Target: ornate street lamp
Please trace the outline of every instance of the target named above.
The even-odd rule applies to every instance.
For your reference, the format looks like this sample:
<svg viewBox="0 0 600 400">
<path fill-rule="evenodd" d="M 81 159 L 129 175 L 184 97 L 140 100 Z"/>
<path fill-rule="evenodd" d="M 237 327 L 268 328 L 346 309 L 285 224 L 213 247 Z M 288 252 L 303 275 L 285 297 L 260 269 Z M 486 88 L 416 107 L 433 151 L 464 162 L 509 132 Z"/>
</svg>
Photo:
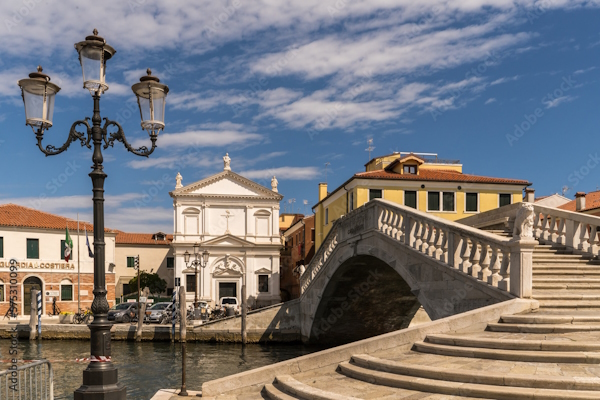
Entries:
<svg viewBox="0 0 600 400">
<path fill-rule="evenodd" d="M 79 140 L 81 145 L 91 149 L 93 144 L 93 170 L 89 175 L 93 182 L 94 242 L 94 298 L 91 308 L 94 314 L 94 320 L 89 326 L 91 338 L 91 362 L 83 373 L 83 385 L 74 392 L 74 400 L 121 400 L 126 399 L 126 387 L 119 383 L 117 369 L 111 361 L 110 329 L 112 325 L 107 318 L 109 306 L 106 296 L 104 222 L 104 181 L 107 176 L 103 171 L 102 147 L 106 149 L 113 146 L 115 141 L 122 142 L 127 150 L 139 156 L 148 157 L 156 147 L 157 134 L 164 128 L 165 98 L 168 92 L 168 86 L 159 83 L 159 79 L 152 76 L 150 72 L 131 88 L 137 97 L 142 119 L 142 128 L 148 131 L 152 145 L 150 149 L 146 146 L 135 149 L 129 144 L 119 123 L 105 118 L 103 127 L 100 112 L 100 96 L 109 89 L 105 81 L 106 71 L 106 62 L 117 52 L 94 30 L 93 34 L 75 45 L 82 68 L 83 78 L 83 87 L 89 90 L 93 98 L 93 107 L 92 126 L 88 123 L 89 117 L 73 123 L 65 143 L 59 148 L 49 145 L 43 147 L 42 143 L 44 131 L 52 126 L 54 99 L 60 88 L 51 82 L 49 76 L 42 73 L 41 67 L 28 78 L 18 82 L 22 92 L 26 115 L 26 125 L 30 125 L 36 135 L 38 148 L 47 156 L 60 154 L 68 148 L 72 142 Z M 86 126 L 86 131 L 82 133 L 75 130 L 79 125 Z M 117 131 L 108 133 L 111 126 Z"/>
<path fill-rule="evenodd" d="M 194 260 L 190 261 L 190 254 L 187 250 L 184 254 L 184 259 L 187 269 L 191 263 L 195 270 L 195 282 L 196 280 L 195 289 L 194 308 L 196 309 L 198 306 L 198 265 L 204 269 L 207 265 L 209 260 L 210 253 L 205 249 L 201 254 L 199 250 L 200 246 L 197 242 L 193 246 L 194 256 Z"/>
</svg>

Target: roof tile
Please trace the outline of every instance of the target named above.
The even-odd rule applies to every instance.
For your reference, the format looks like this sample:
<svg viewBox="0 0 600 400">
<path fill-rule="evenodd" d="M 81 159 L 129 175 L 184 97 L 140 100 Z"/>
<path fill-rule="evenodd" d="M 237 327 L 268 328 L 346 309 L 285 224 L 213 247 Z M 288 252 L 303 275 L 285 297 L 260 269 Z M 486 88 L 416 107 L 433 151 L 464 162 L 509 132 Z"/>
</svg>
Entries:
<svg viewBox="0 0 600 400">
<path fill-rule="evenodd" d="M 68 225 L 69 231 L 77 230 L 77 221 L 72 219 L 48 213 L 23 206 L 10 203 L 0 205 L 0 226 L 23 227 L 29 228 L 52 229 L 57 229 L 64 230 Z M 84 221 L 79 221 L 79 226 L 80 230 L 85 230 L 93 232 L 93 225 Z M 111 229 L 105 228 L 105 232 L 113 232 Z"/>
<path fill-rule="evenodd" d="M 490 177 L 466 174 L 457 171 L 447 170 L 420 169 L 419 175 L 407 174 L 402 174 L 381 170 L 358 173 L 353 176 L 356 178 L 402 180 L 417 180 L 451 182 L 462 182 L 500 184 L 531 185 L 527 180 L 500 178 Z"/>
</svg>

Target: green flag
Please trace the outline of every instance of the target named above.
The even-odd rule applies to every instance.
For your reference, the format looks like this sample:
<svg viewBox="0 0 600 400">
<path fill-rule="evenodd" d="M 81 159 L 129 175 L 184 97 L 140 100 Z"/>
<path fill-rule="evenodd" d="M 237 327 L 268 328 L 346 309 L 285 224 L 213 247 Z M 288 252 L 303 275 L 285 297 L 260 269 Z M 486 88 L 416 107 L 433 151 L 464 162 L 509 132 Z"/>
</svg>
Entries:
<svg viewBox="0 0 600 400">
<path fill-rule="evenodd" d="M 71 239 L 69 234 L 68 227 L 66 227 L 66 235 L 65 242 L 64 257 L 66 262 L 68 262 L 70 258 L 72 253 L 73 245 L 72 239 Z"/>
</svg>

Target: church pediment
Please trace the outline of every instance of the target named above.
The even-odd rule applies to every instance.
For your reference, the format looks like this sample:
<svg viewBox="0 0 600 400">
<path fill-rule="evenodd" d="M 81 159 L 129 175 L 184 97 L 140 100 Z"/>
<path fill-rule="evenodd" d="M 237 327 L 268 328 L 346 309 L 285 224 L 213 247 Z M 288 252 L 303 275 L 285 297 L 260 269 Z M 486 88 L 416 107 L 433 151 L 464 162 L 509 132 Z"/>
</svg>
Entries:
<svg viewBox="0 0 600 400">
<path fill-rule="evenodd" d="M 271 190 L 229 170 L 224 171 L 199 181 L 182 187 L 171 192 L 172 197 L 179 196 L 221 197 L 242 197 L 249 198 L 281 200 L 283 196 Z"/>
<path fill-rule="evenodd" d="M 257 270 L 256 269 L 255 274 L 270 274 L 273 272 L 270 270 L 265 268 L 261 268 Z"/>
<path fill-rule="evenodd" d="M 202 245 L 217 246 L 225 246 L 246 247 L 253 247 L 256 245 L 253 243 L 233 235 L 229 234 L 224 235 L 220 237 L 203 242 Z"/>
</svg>

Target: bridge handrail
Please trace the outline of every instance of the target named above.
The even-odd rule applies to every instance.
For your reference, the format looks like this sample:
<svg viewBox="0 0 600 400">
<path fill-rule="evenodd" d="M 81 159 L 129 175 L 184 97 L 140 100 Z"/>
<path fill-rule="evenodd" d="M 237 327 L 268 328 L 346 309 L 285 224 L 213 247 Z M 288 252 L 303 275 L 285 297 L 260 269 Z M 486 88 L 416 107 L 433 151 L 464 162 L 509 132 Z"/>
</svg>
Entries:
<svg viewBox="0 0 600 400">
<path fill-rule="evenodd" d="M 300 278 L 300 292 L 303 293 L 310 284 L 314 278 L 326 261 L 328 257 L 333 251 L 337 245 L 337 233 L 339 224 L 343 217 L 334 222 L 332 227 L 309 264 Z"/>
<path fill-rule="evenodd" d="M 304 293 L 314 279 L 337 244 L 355 236 L 371 231 L 377 231 L 417 251 L 442 262 L 485 283 L 509 292 L 518 297 L 532 297 L 532 258 L 533 248 L 539 243 L 531 237 L 505 238 L 485 231 L 448 220 L 382 199 L 375 199 L 336 221 L 323 244 L 301 278 L 301 292 Z"/>
<path fill-rule="evenodd" d="M 600 254 L 600 242 L 599 238 L 600 224 L 600 217 L 560 209 L 551 207 L 537 205 L 533 203 L 535 215 L 534 216 L 534 233 L 535 237 L 547 242 L 566 246 L 597 258 Z"/>
<path fill-rule="evenodd" d="M 53 370 L 50 361 L 45 359 L 36 361 L 23 365 L 19 365 L 14 368 L 10 367 L 6 370 L 0 372 L 0 398 L 13 399 L 44 400 L 54 400 L 53 385 Z"/>
</svg>

